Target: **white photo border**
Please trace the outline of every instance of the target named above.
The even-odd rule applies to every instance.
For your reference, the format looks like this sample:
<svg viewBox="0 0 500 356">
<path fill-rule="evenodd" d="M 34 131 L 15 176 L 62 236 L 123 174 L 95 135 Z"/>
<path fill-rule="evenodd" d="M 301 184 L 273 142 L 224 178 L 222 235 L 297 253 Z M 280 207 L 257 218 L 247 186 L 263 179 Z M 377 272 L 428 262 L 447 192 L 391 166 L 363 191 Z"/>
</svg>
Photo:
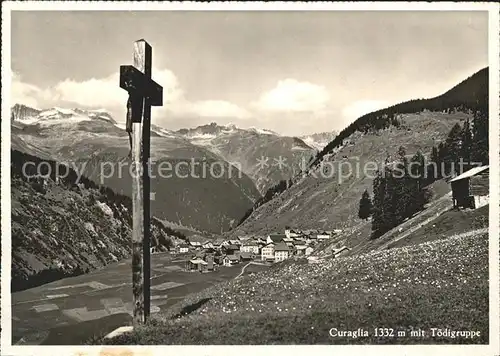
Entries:
<svg viewBox="0 0 500 356">
<path fill-rule="evenodd" d="M 302 354 L 307 353 L 330 355 L 335 351 L 335 355 L 369 353 L 373 355 L 449 355 L 498 355 L 500 351 L 499 334 L 499 218 L 500 214 L 499 185 L 500 181 L 499 160 L 499 32 L 499 5 L 494 3 L 455 2 L 424 3 L 406 2 L 337 2 L 187 2 L 70 1 L 28 1 L 18 2 L 4 1 L 2 5 L 2 90 L 1 95 L 2 105 L 1 174 L 1 225 L 2 229 L 1 248 L 1 334 L 0 355 L 61 355 L 103 355 L 102 351 L 107 350 L 106 355 L 158 355 L 173 354 L 181 356 L 190 356 L 194 353 L 205 355 L 225 355 L 236 351 L 241 355 L 272 355 L 284 353 Z M 20 346 L 12 345 L 11 332 L 11 306 L 10 283 L 11 257 L 11 222 L 10 153 L 11 145 L 10 134 L 11 34 L 11 11 L 33 11 L 74 11 L 91 10 L 95 11 L 130 10 L 136 11 L 145 10 L 169 10 L 173 11 L 190 10 L 221 11 L 275 11 L 279 10 L 294 11 L 353 11 L 360 10 L 381 11 L 385 10 L 414 11 L 489 11 L 489 116 L 494 120 L 489 120 L 490 166 L 489 256 L 490 297 L 489 334 L 490 345 L 416 345 L 412 346 L 380 345 L 343 345 L 251 346 L 62 346 Z"/>
</svg>

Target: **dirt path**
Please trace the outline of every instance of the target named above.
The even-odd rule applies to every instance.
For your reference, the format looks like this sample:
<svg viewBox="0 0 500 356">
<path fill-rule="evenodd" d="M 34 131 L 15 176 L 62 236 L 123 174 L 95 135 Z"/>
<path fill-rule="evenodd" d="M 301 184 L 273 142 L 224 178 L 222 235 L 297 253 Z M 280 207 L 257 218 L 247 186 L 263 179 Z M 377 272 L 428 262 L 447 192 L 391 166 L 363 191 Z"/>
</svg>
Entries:
<svg viewBox="0 0 500 356">
<path fill-rule="evenodd" d="M 244 274 L 245 270 L 248 266 L 253 264 L 254 265 L 266 265 L 267 267 L 267 264 L 256 262 L 250 262 L 248 263 L 244 266 L 243 267 L 241 271 L 234 279 L 236 279 L 240 277 Z"/>
<path fill-rule="evenodd" d="M 375 249 L 377 251 L 386 249 L 390 245 L 400 240 L 405 238 L 419 229 L 435 220 L 437 218 L 442 214 L 447 211 L 452 207 L 451 198 L 451 194 L 450 193 L 440 198 L 430 207 L 426 210 L 422 211 L 416 218 L 421 218 L 425 216 L 429 216 L 426 219 L 420 222 L 413 226 L 410 225 L 415 222 L 412 218 L 410 220 L 401 224 L 390 232 L 389 236 L 381 237 L 386 241 Z M 396 237 L 392 238 L 399 230 L 404 231 Z"/>
</svg>

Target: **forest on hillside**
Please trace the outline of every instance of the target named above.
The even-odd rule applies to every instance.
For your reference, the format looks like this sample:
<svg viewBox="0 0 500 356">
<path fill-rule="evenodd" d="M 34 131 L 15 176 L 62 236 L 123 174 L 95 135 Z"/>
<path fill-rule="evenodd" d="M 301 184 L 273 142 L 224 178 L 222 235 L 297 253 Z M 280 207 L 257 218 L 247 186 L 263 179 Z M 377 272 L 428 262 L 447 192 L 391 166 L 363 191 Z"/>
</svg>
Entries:
<svg viewBox="0 0 500 356">
<path fill-rule="evenodd" d="M 445 93 L 437 97 L 429 99 L 419 99 L 407 101 L 396 105 L 367 114 L 362 116 L 339 133 L 334 140 L 329 143 L 323 150 L 319 152 L 311 165 L 318 165 L 324 155 L 330 153 L 336 148 L 342 146 L 344 140 L 357 131 L 366 133 L 387 128 L 392 125 L 397 127 L 399 123 L 397 119 L 398 114 L 418 113 L 425 110 L 443 112 L 461 111 L 474 113 L 478 112 L 488 113 L 488 81 L 489 69 L 484 68 L 460 83 Z"/>
<path fill-rule="evenodd" d="M 476 111 L 472 121 L 465 121 L 463 125 L 457 124 L 452 127 L 446 139 L 437 146 L 432 148 L 430 159 L 427 163 L 422 152 L 418 151 L 409 161 L 406 155 L 406 151 L 404 147 L 399 148 L 397 161 L 393 162 L 386 162 L 384 168 L 378 171 L 373 183 L 373 199 L 370 198 L 369 193 L 365 191 L 360 200 L 358 217 L 365 220 L 372 215 L 372 233 L 371 238 L 377 238 L 423 209 L 430 199 L 431 195 L 428 185 L 439 179 L 447 178 L 461 174 L 476 166 L 489 165 L 488 113 L 487 106 L 481 111 Z"/>
<path fill-rule="evenodd" d="M 318 165 L 326 154 L 332 153 L 334 149 L 342 146 L 345 139 L 357 131 L 365 133 L 374 132 L 385 129 L 391 126 L 399 127 L 400 123 L 398 119 L 399 114 L 417 113 L 425 110 L 450 113 L 456 111 L 474 113 L 473 123 L 467 123 L 469 128 L 465 128 L 465 136 L 470 135 L 470 139 L 465 138 L 464 150 L 461 154 L 468 160 L 472 159 L 487 163 L 488 159 L 488 98 L 489 68 L 486 67 L 466 79 L 445 93 L 434 98 L 412 100 L 397 104 L 390 107 L 372 112 L 362 116 L 343 130 L 311 160 L 310 167 Z M 458 162 L 458 141 L 463 132 L 461 127 L 454 127 L 450 133 L 451 137 L 433 150 L 433 160 L 448 167 L 450 162 Z M 238 226 L 242 224 L 257 208 L 266 203 L 287 189 L 293 184 L 293 179 L 282 180 L 267 190 L 263 197 L 257 200 L 253 207 L 249 209 L 239 221 Z M 472 136 L 476 137 L 472 144 Z M 470 148 L 468 143 L 471 139 Z"/>
</svg>

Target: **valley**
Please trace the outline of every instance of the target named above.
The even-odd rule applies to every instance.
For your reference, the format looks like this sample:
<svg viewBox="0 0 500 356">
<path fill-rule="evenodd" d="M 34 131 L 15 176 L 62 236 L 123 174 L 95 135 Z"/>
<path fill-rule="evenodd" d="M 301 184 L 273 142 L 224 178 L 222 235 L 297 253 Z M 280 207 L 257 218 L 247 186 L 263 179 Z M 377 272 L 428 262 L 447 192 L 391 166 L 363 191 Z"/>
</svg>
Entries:
<svg viewBox="0 0 500 356">
<path fill-rule="evenodd" d="M 485 138 L 488 72 L 487 67 L 436 98 L 409 101 L 366 114 L 340 132 L 294 137 L 282 136 L 271 131 L 210 124 L 175 131 L 153 126 L 151 142 L 153 166 L 151 188 L 155 198 L 151 200 L 154 258 L 153 290 L 169 290 L 161 306 L 156 300 L 151 323 L 113 340 L 102 338 L 118 325 L 130 324 L 130 284 L 123 279 L 129 272 L 131 221 L 130 195 L 131 177 L 127 169 L 128 139 L 122 126 L 103 111 L 56 108 L 39 111 L 19 104 L 12 109 L 12 241 L 16 342 L 54 343 L 69 326 L 85 323 L 85 331 L 99 325 L 99 335 L 80 334 L 78 342 L 138 344 L 261 344 L 476 343 L 488 343 L 488 188 L 465 193 L 450 182 L 451 176 L 411 177 L 407 167 L 404 185 L 393 179 L 393 170 L 421 156 L 426 159 L 419 167 L 428 173 L 428 164 L 438 160 L 448 166 L 468 154 L 487 164 L 488 143 Z M 382 340 L 372 331 L 384 323 L 409 333 L 415 329 L 443 328 L 481 330 L 481 336 L 473 340 L 427 337 Z M 25 162 L 49 162 L 51 168 L 70 161 L 75 169 L 61 180 L 53 175 L 25 175 Z M 361 327 L 370 331 L 366 336 L 332 338 L 329 329 L 355 330 Z M 47 294 L 50 288 L 75 288 L 89 298 L 78 306 L 72 293 Z M 369 215 L 360 217 L 360 199 L 365 191 L 370 201 Z M 184 167 L 168 177 L 161 176 L 159 166 Z M 454 207 L 457 195 L 463 193 L 473 206 Z M 215 167 L 218 175 L 206 174 L 205 167 Z M 277 157 L 288 163 L 282 167 L 272 162 Z M 259 159 L 269 158 L 268 165 L 259 165 Z M 462 172 L 453 172 L 454 179 L 462 179 Z M 389 172 L 389 178 L 376 176 L 381 172 Z"/>
</svg>

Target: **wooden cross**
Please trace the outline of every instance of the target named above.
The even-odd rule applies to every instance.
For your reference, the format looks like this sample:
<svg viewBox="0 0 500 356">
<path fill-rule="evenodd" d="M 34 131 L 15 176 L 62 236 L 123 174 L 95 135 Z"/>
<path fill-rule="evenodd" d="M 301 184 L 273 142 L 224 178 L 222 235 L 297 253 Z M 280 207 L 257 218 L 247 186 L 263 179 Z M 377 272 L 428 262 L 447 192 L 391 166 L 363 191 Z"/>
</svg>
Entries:
<svg viewBox="0 0 500 356">
<path fill-rule="evenodd" d="M 120 87 L 126 90 L 129 95 L 127 106 L 127 122 L 126 129 L 129 134 L 131 143 L 131 157 L 133 166 L 132 183 L 132 201 L 133 217 L 132 250 L 133 320 L 135 325 L 144 324 L 150 314 L 150 178 L 149 173 L 151 118 L 151 106 L 162 106 L 162 87 L 151 79 L 152 63 L 152 48 L 144 39 L 134 42 L 133 65 L 120 66 Z"/>
</svg>

